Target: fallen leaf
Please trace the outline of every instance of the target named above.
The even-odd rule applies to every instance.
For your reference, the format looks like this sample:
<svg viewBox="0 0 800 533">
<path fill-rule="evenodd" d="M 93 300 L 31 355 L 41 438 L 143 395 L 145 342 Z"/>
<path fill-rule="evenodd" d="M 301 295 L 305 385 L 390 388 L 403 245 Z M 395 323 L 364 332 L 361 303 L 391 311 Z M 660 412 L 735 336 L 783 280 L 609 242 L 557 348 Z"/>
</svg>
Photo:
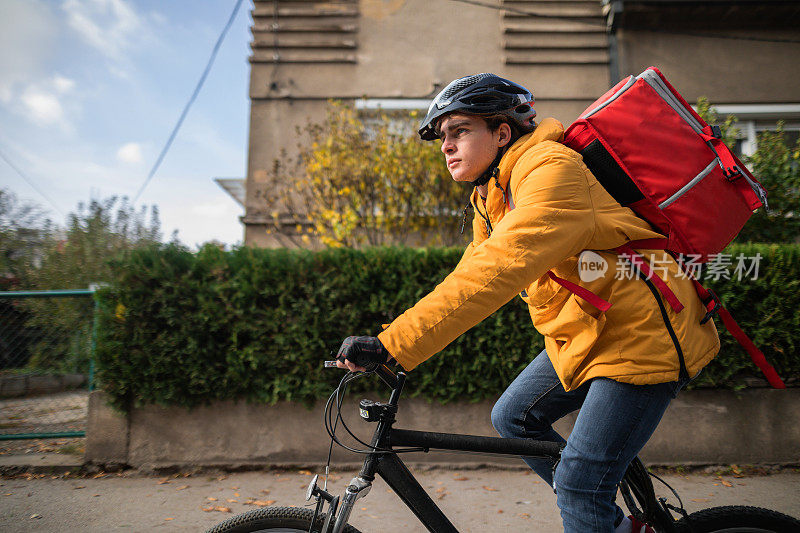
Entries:
<svg viewBox="0 0 800 533">
<path fill-rule="evenodd" d="M 530 514 L 528 513 L 519 513 L 518 516 L 524 519 L 530 519 Z"/>
<path fill-rule="evenodd" d="M 238 503 L 238 500 L 234 499 L 227 499 L 225 500 L 229 503 Z"/>
<path fill-rule="evenodd" d="M 240 493 L 239 492 L 235 492 L 234 495 L 236 497 L 240 497 Z"/>
<path fill-rule="evenodd" d="M 201 509 L 205 512 L 213 512 L 213 511 L 230 513 L 232 512 L 230 508 L 226 507 L 218 506 L 212 506 L 207 508 L 203 508 Z"/>
<path fill-rule="evenodd" d="M 442 493 L 446 491 L 446 488 L 444 487 L 440 487 L 436 489 L 436 493 Z"/>
<path fill-rule="evenodd" d="M 40 519 L 42 516 L 38 514 L 34 514 L 30 516 L 30 519 Z"/>
<path fill-rule="evenodd" d="M 705 498 L 697 498 L 690 501 L 695 502 L 709 502 L 712 500 Z"/>
<path fill-rule="evenodd" d="M 75 490 L 82 489 L 86 487 L 84 486 L 78 485 L 80 486 L 76 486 L 72 488 Z"/>
<path fill-rule="evenodd" d="M 176 519 L 173 517 L 169 517 L 164 519 L 166 520 L 164 521 L 171 521 Z"/>
<path fill-rule="evenodd" d="M 93 497 L 100 497 L 100 494 L 94 494 Z"/>
<path fill-rule="evenodd" d="M 207 500 L 210 501 L 218 501 L 218 498 L 214 497 L 207 497 Z"/>
<path fill-rule="evenodd" d="M 105 473 L 99 473 L 95 475 L 94 474 L 93 479 L 97 479 L 102 478 L 107 476 L 107 474 Z"/>
<path fill-rule="evenodd" d="M 13 495 L 13 493 L 5 493 L 4 496 L 9 496 Z"/>
<path fill-rule="evenodd" d="M 462 476 L 458 474 L 452 478 L 457 481 L 465 481 L 469 479 L 468 477 Z"/>
<path fill-rule="evenodd" d="M 244 503 L 247 505 L 255 505 L 259 507 L 262 507 L 271 505 L 275 503 L 275 500 L 249 500 Z"/>
<path fill-rule="evenodd" d="M 300 469 L 299 474 L 310 476 L 313 475 L 310 471 L 306 470 L 301 470 Z"/>
<path fill-rule="evenodd" d="M 505 512 L 501 509 L 498 509 L 497 513 L 500 514 L 504 513 Z"/>
<path fill-rule="evenodd" d="M 264 494 L 269 494 L 270 492 L 270 490 L 269 489 L 266 489 L 259 491 Z"/>
<path fill-rule="evenodd" d="M 189 488 L 189 485 L 184 485 L 179 487 L 175 490 L 184 490 Z"/>
<path fill-rule="evenodd" d="M 166 484 L 170 483 L 170 482 L 169 478 L 164 478 L 160 480 L 159 479 L 158 484 Z"/>
<path fill-rule="evenodd" d="M 493 488 L 489 486 L 483 486 L 482 488 L 487 491 L 498 491 L 498 489 Z"/>
<path fill-rule="evenodd" d="M 367 509 L 367 507 L 362 507 L 361 509 L 362 511 L 366 511 Z"/>
<path fill-rule="evenodd" d="M 732 487 L 733 485 L 729 481 L 723 480 L 722 481 L 722 485 L 726 486 L 727 487 Z"/>
</svg>

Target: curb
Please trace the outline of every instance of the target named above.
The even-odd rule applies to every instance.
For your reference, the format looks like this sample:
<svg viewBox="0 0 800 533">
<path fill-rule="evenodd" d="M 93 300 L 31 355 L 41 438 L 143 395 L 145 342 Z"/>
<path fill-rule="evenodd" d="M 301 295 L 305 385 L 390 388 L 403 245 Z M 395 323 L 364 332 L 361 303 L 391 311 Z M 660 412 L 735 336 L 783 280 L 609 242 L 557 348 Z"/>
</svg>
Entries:
<svg viewBox="0 0 800 533">
<path fill-rule="evenodd" d="M 8 476 L 26 473 L 45 474 L 61 474 L 71 472 L 77 472 L 83 470 L 85 466 L 83 459 L 79 457 L 60 454 L 27 454 L 25 455 L 8 455 L 0 456 L 0 475 Z"/>
</svg>

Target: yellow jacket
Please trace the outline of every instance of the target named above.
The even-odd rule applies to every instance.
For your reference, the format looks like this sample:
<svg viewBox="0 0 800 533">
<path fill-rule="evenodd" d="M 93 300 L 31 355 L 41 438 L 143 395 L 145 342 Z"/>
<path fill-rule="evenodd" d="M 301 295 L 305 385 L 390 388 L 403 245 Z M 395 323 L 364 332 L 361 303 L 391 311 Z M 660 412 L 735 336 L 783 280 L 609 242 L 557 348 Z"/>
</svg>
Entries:
<svg viewBox="0 0 800 533">
<path fill-rule="evenodd" d="M 679 358 L 656 298 L 642 279 L 619 276 L 617 254 L 613 249 L 630 241 L 663 237 L 629 209 L 616 202 L 589 171 L 579 154 L 561 144 L 564 129 L 558 121 L 545 118 L 533 133 L 521 137 L 507 152 L 500 161 L 498 178 L 490 180 L 485 202 L 474 191 L 472 200 L 476 213 L 473 223 L 474 238 L 456 268 L 429 294 L 395 320 L 378 336 L 391 355 L 407 370 L 413 369 L 520 293 L 528 305 L 534 326 L 545 338 L 545 348 L 565 389 L 569 391 L 598 376 L 634 384 L 651 384 L 678 380 Z M 682 350 L 690 377 L 696 375 L 719 351 L 719 340 L 713 321 L 698 324 L 706 312 L 690 280 L 681 276 L 676 262 L 661 250 L 637 250 L 646 258 L 656 257 L 651 266 L 686 307 L 677 315 L 665 302 L 663 306 Z M 605 275 L 587 283 L 580 280 L 577 256 L 584 250 L 594 251 L 609 263 Z M 604 314 L 550 279 L 546 271 L 584 287 L 613 305 Z M 510 191 L 516 208 L 509 210 L 503 190 Z"/>
</svg>

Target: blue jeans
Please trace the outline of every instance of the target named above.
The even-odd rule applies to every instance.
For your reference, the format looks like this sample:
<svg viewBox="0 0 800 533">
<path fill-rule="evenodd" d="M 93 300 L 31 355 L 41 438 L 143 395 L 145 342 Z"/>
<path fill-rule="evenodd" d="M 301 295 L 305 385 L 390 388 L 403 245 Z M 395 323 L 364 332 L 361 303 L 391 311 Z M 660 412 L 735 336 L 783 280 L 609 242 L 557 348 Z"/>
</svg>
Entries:
<svg viewBox="0 0 800 533">
<path fill-rule="evenodd" d="M 567 393 L 560 382 L 546 352 L 542 351 L 519 375 L 502 395 L 492 410 L 492 423 L 501 436 L 566 442 L 552 427 L 553 423 L 570 412 L 580 409 L 572 432 L 567 440 L 561 459 L 554 473 L 552 460 L 525 457 L 523 459 L 542 479 L 555 488 L 565 533 L 612 533 L 623 516 L 623 512 L 615 503 L 617 486 L 628 466 L 652 435 L 671 400 L 685 383 L 674 382 L 639 386 L 617 382 L 607 378 L 596 378 Z"/>
</svg>

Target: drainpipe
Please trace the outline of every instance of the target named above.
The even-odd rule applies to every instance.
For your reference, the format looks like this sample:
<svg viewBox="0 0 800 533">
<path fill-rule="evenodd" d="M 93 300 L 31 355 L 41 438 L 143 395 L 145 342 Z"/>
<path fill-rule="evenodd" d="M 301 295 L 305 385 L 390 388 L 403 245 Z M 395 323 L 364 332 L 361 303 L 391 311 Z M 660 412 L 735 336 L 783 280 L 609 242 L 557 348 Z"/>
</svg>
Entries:
<svg viewBox="0 0 800 533">
<path fill-rule="evenodd" d="M 624 0 L 602 0 L 603 4 L 603 12 L 606 17 L 606 19 L 609 53 L 609 86 L 613 86 L 621 79 L 620 72 L 619 50 L 617 32 L 619 17 L 622 13 L 624 8 Z"/>
</svg>

